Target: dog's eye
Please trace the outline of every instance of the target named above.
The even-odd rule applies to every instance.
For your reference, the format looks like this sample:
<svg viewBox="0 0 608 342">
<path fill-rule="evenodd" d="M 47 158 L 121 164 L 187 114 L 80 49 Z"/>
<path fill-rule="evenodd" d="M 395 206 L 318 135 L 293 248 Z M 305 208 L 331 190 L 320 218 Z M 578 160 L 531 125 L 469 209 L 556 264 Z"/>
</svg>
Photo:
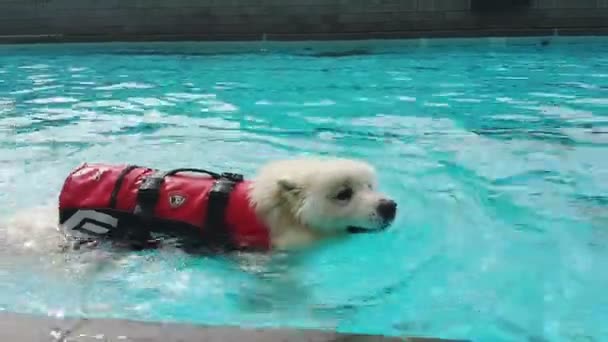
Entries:
<svg viewBox="0 0 608 342">
<path fill-rule="evenodd" d="M 347 188 L 343 190 L 342 190 L 337 194 L 335 198 L 342 201 L 349 200 L 352 196 L 353 194 L 353 190 L 351 188 Z"/>
</svg>

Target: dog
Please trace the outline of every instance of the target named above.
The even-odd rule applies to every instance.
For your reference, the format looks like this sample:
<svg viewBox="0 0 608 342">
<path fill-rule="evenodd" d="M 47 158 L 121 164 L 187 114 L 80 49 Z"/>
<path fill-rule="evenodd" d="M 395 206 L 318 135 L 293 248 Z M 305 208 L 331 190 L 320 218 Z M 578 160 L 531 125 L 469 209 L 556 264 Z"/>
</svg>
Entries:
<svg viewBox="0 0 608 342">
<path fill-rule="evenodd" d="M 359 160 L 335 158 L 310 158 L 303 158 L 273 161 L 263 166 L 247 184 L 246 192 L 249 203 L 256 217 L 267 227 L 271 250 L 294 250 L 313 245 L 319 241 L 346 237 L 350 234 L 380 232 L 388 228 L 394 221 L 397 211 L 397 203 L 377 189 L 377 178 L 375 169 L 367 163 Z M 50 215 L 30 215 L 22 212 L 8 227 L 25 232 L 33 230 L 53 222 L 59 222 L 56 205 Z M 65 233 L 65 226 L 53 224 L 55 229 Z M 91 240 L 87 246 L 97 245 L 97 240 Z M 32 246 L 32 240 L 26 243 Z"/>
<path fill-rule="evenodd" d="M 250 198 L 257 213 L 269 227 L 273 247 L 280 249 L 290 249 L 308 246 L 320 240 L 346 236 L 352 233 L 377 232 L 385 229 L 393 223 L 397 210 L 397 203 L 377 189 L 376 170 L 370 165 L 362 161 L 349 159 L 340 159 L 302 158 L 271 162 L 262 168 L 254 178 L 250 190 Z"/>
</svg>

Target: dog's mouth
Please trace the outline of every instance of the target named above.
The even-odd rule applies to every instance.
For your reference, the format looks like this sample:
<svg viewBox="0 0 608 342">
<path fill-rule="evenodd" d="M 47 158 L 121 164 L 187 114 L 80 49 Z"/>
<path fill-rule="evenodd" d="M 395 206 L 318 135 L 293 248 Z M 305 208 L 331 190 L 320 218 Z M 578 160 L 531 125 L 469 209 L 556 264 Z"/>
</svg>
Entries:
<svg viewBox="0 0 608 342">
<path fill-rule="evenodd" d="M 347 232 L 351 234 L 358 234 L 373 233 L 377 233 L 381 232 L 385 230 L 389 227 L 390 224 L 386 224 L 379 228 L 372 228 L 374 229 L 360 227 L 356 226 L 351 226 L 347 227 Z"/>
</svg>

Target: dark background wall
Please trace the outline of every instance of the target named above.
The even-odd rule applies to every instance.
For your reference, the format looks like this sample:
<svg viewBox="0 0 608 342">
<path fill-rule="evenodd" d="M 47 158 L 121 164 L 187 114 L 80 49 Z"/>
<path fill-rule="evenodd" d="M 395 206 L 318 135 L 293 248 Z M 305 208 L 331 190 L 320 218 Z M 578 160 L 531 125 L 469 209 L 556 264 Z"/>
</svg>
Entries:
<svg viewBox="0 0 608 342">
<path fill-rule="evenodd" d="M 121 39 L 182 39 L 279 39 L 353 37 L 460 36 L 495 34 L 513 34 L 548 33 L 558 29 L 563 33 L 582 33 L 608 31 L 608 0 L 375 0 L 0 0 L 0 36 L 12 36 L 35 35 L 58 35 L 59 39 L 94 40 Z M 506 3 L 506 7 L 493 11 L 481 8 L 478 4 L 499 7 L 500 3 Z"/>
</svg>

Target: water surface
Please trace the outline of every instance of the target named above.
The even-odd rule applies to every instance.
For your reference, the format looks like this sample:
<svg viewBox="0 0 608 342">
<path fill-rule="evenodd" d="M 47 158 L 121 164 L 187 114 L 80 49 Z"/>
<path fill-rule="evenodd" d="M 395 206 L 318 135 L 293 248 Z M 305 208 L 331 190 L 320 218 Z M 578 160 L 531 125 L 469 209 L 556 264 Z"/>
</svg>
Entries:
<svg viewBox="0 0 608 342">
<path fill-rule="evenodd" d="M 103 252 L 72 254 L 14 252 L 14 245 L 2 244 L 3 267 L 0 271 L 0 310 L 56 315 L 80 315 L 217 324 L 327 328 L 353 332 L 469 338 L 479 341 L 599 341 L 608 339 L 607 277 L 603 267 L 608 261 L 608 41 L 601 39 L 554 39 L 546 47 L 538 40 L 465 40 L 438 44 L 393 42 L 341 47 L 339 54 L 315 44 L 222 46 L 189 44 L 0 46 L 0 214 L 4 219 L 16 210 L 54 201 L 67 172 L 83 161 L 133 163 L 165 169 L 188 166 L 251 174 L 266 161 L 300 155 L 325 155 L 362 158 L 377 167 L 382 189 L 398 201 L 400 212 L 393 228 L 384 234 L 361 236 L 294 255 L 239 256 L 234 259 L 192 257 L 174 250 L 111 255 Z"/>
</svg>

